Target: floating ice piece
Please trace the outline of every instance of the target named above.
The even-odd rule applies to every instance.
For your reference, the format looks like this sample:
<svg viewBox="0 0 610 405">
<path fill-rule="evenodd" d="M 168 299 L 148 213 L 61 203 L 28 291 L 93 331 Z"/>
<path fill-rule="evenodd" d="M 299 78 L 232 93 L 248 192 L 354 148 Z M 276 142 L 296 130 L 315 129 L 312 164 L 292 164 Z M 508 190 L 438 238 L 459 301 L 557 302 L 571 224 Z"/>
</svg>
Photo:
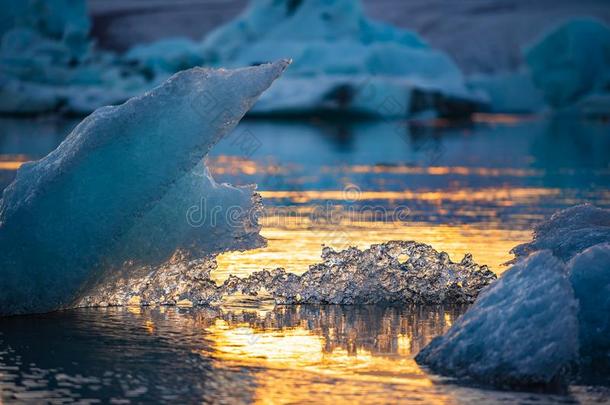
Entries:
<svg viewBox="0 0 610 405">
<path fill-rule="evenodd" d="M 437 372 L 501 387 L 536 388 L 565 388 L 569 367 L 578 359 L 578 338 L 577 303 L 566 273 L 565 265 L 547 250 L 532 255 L 505 272 L 496 282 L 483 291 L 475 303 L 451 328 L 445 335 L 436 338 L 417 355 L 416 360 Z"/>
<path fill-rule="evenodd" d="M 578 253 L 594 245 L 605 242 L 610 242 L 610 210 L 598 208 L 590 204 L 582 204 L 562 210 L 552 215 L 550 219 L 535 227 L 533 240 L 515 247 L 511 251 L 516 257 L 515 261 L 539 250 L 550 249 L 554 255 L 566 261 Z"/>
<path fill-rule="evenodd" d="M 229 297 L 246 295 L 273 299 L 279 304 L 317 303 L 342 304 L 414 303 L 419 304 L 461 304 L 473 302 L 480 290 L 497 278 L 486 266 L 478 266 L 469 254 L 459 263 L 452 263 L 446 253 L 437 251 L 427 245 L 409 241 L 393 241 L 375 245 L 363 251 L 353 247 L 338 253 L 327 247 L 322 252 L 323 263 L 310 266 L 309 270 L 300 276 L 288 272 L 280 268 L 272 271 L 264 270 L 243 278 L 231 276 L 220 287 L 210 280 L 210 272 L 217 266 L 213 257 L 191 262 L 175 259 L 166 267 L 117 274 L 116 278 L 94 289 L 77 305 L 84 306 L 142 304 L 151 305 L 187 303 L 191 305 L 216 304 Z"/>
<path fill-rule="evenodd" d="M 578 315 L 580 328 L 579 335 L 582 366 L 586 373 L 610 377 L 610 244 L 606 243 L 591 247 L 574 257 L 567 265 L 570 275 L 570 279 L 576 297 L 579 302 L 579 310 Z"/>
<path fill-rule="evenodd" d="M 215 183 L 201 161 L 215 143 L 233 128 L 258 97 L 283 71 L 290 62 L 280 61 L 275 63 L 237 70 L 216 70 L 196 68 L 178 73 L 162 85 L 119 106 L 100 108 L 80 123 L 56 150 L 37 162 L 24 164 L 17 173 L 15 181 L 4 190 L 0 208 L 0 314 L 43 312 L 70 305 L 83 290 L 100 283 L 114 271 L 140 266 L 162 264 L 179 250 L 193 259 L 229 249 L 244 249 L 262 244 L 255 217 L 259 205 L 251 187 L 238 188 Z M 232 206 L 241 207 L 240 215 L 227 212 Z"/>
<path fill-rule="evenodd" d="M 595 94 L 608 94 L 610 85 L 610 28 L 600 21 L 589 18 L 569 21 L 550 32 L 526 51 L 525 56 L 528 65 L 534 82 L 544 93 L 545 98 L 550 105 L 556 108 L 562 108 L 574 104 L 585 96 Z"/>
</svg>

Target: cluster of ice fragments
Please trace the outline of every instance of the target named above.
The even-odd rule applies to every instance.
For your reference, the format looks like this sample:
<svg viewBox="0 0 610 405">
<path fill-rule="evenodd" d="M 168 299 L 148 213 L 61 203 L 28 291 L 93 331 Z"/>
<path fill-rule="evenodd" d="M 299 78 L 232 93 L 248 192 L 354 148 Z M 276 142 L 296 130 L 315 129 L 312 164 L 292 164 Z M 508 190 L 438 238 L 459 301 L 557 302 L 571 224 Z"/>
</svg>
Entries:
<svg viewBox="0 0 610 405">
<path fill-rule="evenodd" d="M 0 315 L 49 311 L 71 305 L 87 288 L 133 268 L 163 265 L 179 250 L 193 260 L 213 253 L 257 247 L 264 243 L 256 218 L 262 205 L 252 186 L 238 187 L 216 183 L 202 161 L 209 151 L 225 134 L 232 130 L 258 97 L 287 68 L 288 60 L 237 70 L 218 70 L 195 68 L 178 73 L 162 85 L 121 105 L 101 108 L 82 121 L 55 150 L 39 161 L 25 164 L 18 170 L 15 180 L 4 190 L 0 206 Z M 241 208 L 237 216 L 232 207 Z"/>
<path fill-rule="evenodd" d="M 475 264 L 470 255 L 466 255 L 460 263 L 453 263 L 445 252 L 438 252 L 428 245 L 410 241 L 391 241 L 386 243 L 374 245 L 362 251 L 354 247 L 338 252 L 326 246 L 322 252 L 322 262 L 311 266 L 308 271 L 300 275 L 287 272 L 281 268 L 256 272 L 245 278 L 231 276 L 219 287 L 210 278 L 210 272 L 217 267 L 213 257 L 206 260 L 190 261 L 178 256 L 165 266 L 131 271 L 112 280 L 106 279 L 103 284 L 91 289 L 77 305 L 84 306 L 141 304 L 146 305 L 196 305 L 219 304 L 223 299 L 233 296 L 254 296 L 262 298 L 272 297 L 277 304 L 471 304 L 482 289 L 496 279 L 496 275 L 485 266 Z"/>
<path fill-rule="evenodd" d="M 609 378 L 610 369 L 610 211 L 586 205 L 580 205 L 557 213 L 548 221 L 537 227 L 533 241 L 515 248 L 518 259 L 517 263 L 503 274 L 498 281 L 483 291 L 473 306 L 452 327 L 445 335 L 435 339 L 417 355 L 417 361 L 441 373 L 504 387 L 563 389 L 578 369 L 580 378 Z"/>
</svg>

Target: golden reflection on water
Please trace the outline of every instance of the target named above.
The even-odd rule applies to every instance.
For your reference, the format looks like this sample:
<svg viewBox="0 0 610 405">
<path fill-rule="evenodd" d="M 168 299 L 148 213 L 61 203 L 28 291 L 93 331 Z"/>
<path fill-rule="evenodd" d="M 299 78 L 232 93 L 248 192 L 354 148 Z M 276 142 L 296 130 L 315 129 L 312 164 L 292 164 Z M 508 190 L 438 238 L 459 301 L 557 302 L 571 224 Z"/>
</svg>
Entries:
<svg viewBox="0 0 610 405">
<path fill-rule="evenodd" d="M 252 367 L 255 380 L 254 403 L 345 403 L 350 402 L 391 403 L 413 397 L 428 403 L 448 403 L 448 398 L 440 393 L 426 373 L 415 363 L 413 356 L 433 337 L 446 331 L 461 312 L 456 308 L 401 308 L 316 306 L 298 306 L 294 307 L 278 307 L 264 317 L 247 315 L 235 318 L 228 315 L 206 326 L 206 337 L 212 342 L 213 354 L 222 368 Z"/>
<path fill-rule="evenodd" d="M 429 244 L 439 251 L 446 251 L 453 261 L 459 261 L 467 253 L 472 253 L 475 261 L 480 264 L 486 264 L 499 275 L 507 268 L 501 265 L 514 257 L 508 252 L 516 245 L 530 240 L 532 231 L 480 228 L 467 225 L 441 225 L 428 223 L 374 222 L 352 223 L 348 226 L 329 227 L 287 226 L 273 226 L 274 218 L 263 218 L 263 227 L 261 233 L 268 241 L 267 247 L 244 252 L 230 252 L 218 256 L 218 268 L 212 275 L 217 282 L 222 282 L 231 274 L 243 276 L 265 268 L 282 267 L 289 271 L 300 274 L 307 270 L 309 265 L 317 263 L 321 260 L 320 255 L 323 244 L 340 250 L 353 245 L 363 250 L 372 244 L 385 242 L 389 240 L 413 240 Z"/>
</svg>

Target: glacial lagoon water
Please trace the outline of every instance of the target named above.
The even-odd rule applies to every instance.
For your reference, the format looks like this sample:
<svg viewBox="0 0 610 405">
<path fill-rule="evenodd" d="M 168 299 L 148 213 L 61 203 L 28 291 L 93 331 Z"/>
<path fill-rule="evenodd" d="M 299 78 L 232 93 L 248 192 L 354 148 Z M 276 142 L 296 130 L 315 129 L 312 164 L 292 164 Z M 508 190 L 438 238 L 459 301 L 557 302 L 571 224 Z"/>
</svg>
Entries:
<svg viewBox="0 0 610 405">
<path fill-rule="evenodd" d="M 610 208 L 610 123 L 502 116 L 476 116 L 472 122 L 458 124 L 441 121 L 415 122 L 333 122 L 312 120 L 299 123 L 248 120 L 214 149 L 209 162 L 216 180 L 240 184 L 257 183 L 267 208 L 261 223 L 269 246 L 252 251 L 220 255 L 216 279 L 220 281 L 232 274 L 243 275 L 262 268 L 282 267 L 300 274 L 319 259 L 322 244 L 338 248 L 354 245 L 361 247 L 392 239 L 413 239 L 431 244 L 457 261 L 467 252 L 499 274 L 505 270 L 510 248 L 530 238 L 532 226 L 555 211 L 585 201 Z M 275 308 L 271 302 L 238 301 L 219 308 L 110 308 L 73 310 L 50 314 L 0 319 L 0 403 L 38 402 L 67 403 L 141 403 L 161 399 L 167 402 L 265 403 L 340 402 L 363 403 L 585 403 L 610 401 L 610 388 L 573 385 L 567 394 L 559 396 L 498 391 L 468 386 L 429 373 L 414 362 L 413 357 L 431 338 L 444 332 L 466 308 L 293 306 Z M 48 118 L 29 120 L 4 119 L 0 119 L 0 188 L 7 186 L 22 162 L 42 157 L 56 146 L 77 122 Z"/>
</svg>

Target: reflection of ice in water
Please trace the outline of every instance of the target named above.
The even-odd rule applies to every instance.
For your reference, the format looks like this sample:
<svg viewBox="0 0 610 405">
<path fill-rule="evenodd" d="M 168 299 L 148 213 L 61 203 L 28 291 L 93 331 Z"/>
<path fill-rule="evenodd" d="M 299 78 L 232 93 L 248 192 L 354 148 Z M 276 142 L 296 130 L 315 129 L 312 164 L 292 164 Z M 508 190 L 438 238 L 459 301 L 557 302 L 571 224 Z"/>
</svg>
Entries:
<svg viewBox="0 0 610 405">
<path fill-rule="evenodd" d="M 422 307 L 392 308 L 375 307 L 295 306 L 263 311 L 250 310 L 216 311 L 207 309 L 139 308 L 76 310 L 36 317 L 37 328 L 31 328 L 33 318 L 7 318 L 0 321 L 2 346 L 11 348 L 0 355 L 2 400 L 12 402 L 43 401 L 47 399 L 128 398 L 136 403 L 160 399 L 176 402 L 198 402 L 204 399 L 210 402 L 235 401 L 260 403 L 287 400 L 295 402 L 374 402 L 378 401 L 439 403 L 470 402 L 512 402 L 535 401 L 539 403 L 574 400 L 586 403 L 603 397 L 603 392 L 588 391 L 583 387 L 572 387 L 570 397 L 555 397 L 458 387 L 432 378 L 415 364 L 412 356 L 433 337 L 446 331 L 462 312 L 464 308 Z M 44 335 L 45 345 L 33 344 Z"/>
</svg>

